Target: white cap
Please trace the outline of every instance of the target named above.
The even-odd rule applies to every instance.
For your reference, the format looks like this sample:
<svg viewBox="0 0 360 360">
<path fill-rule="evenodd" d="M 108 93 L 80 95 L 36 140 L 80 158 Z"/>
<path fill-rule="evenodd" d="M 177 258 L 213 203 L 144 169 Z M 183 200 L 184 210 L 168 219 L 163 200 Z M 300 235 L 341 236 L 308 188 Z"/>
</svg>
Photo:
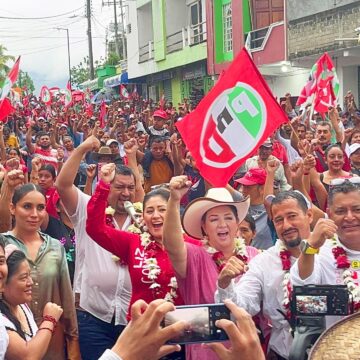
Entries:
<svg viewBox="0 0 360 360">
<path fill-rule="evenodd" d="M 349 151 L 349 155 L 351 155 L 359 149 L 360 149 L 360 145 L 359 143 L 355 143 L 351 145 L 350 144 Z"/>
<path fill-rule="evenodd" d="M 106 146 L 110 146 L 113 142 L 114 143 L 118 144 L 118 141 L 114 139 L 110 139 L 106 142 Z"/>
</svg>

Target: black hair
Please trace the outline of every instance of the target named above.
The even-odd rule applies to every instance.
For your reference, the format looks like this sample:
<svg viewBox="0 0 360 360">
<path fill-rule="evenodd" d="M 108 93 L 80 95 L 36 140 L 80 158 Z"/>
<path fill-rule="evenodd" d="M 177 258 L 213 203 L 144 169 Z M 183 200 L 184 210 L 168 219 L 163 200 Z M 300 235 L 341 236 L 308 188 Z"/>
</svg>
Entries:
<svg viewBox="0 0 360 360">
<path fill-rule="evenodd" d="M 287 200 L 291 200 L 292 199 L 296 200 L 297 203 L 304 213 L 306 213 L 308 209 L 308 206 L 303 195 L 300 193 L 296 191 L 290 190 L 286 191 L 283 191 L 278 193 L 273 199 L 270 206 L 271 212 L 274 205 L 278 205 Z"/>
<path fill-rule="evenodd" d="M 25 255 L 22 251 L 18 250 L 14 250 L 6 260 L 7 265 L 8 269 L 8 274 L 6 284 L 18 270 L 20 265 L 24 261 L 28 261 Z M 0 301 L 0 311 L 8 320 L 14 324 L 16 331 L 22 339 L 26 340 L 24 331 L 22 329 L 20 322 L 17 318 L 11 311 L 6 301 L 2 298 Z"/>
<path fill-rule="evenodd" d="M 0 246 L 5 252 L 6 237 L 5 239 L 4 235 L 0 234 Z"/>
<path fill-rule="evenodd" d="M 298 128 L 301 127 L 305 128 L 305 132 L 306 130 L 306 125 L 302 123 L 301 122 L 298 126 Z"/>
<path fill-rule="evenodd" d="M 33 191 L 36 191 L 41 193 L 42 194 L 43 194 L 42 190 L 39 186 L 32 183 L 27 183 L 15 189 L 12 199 L 12 203 L 15 205 L 25 196 L 29 193 Z"/>
<path fill-rule="evenodd" d="M 19 149 L 14 147 L 11 147 L 6 150 L 7 155 L 9 155 L 11 151 L 15 151 L 20 158 L 20 153 Z"/>
<path fill-rule="evenodd" d="M 342 151 L 341 145 L 337 143 L 333 144 L 332 144 L 328 146 L 327 147 L 325 150 L 325 157 L 327 157 L 329 152 L 330 152 L 331 149 L 336 148 L 340 149 Z"/>
<path fill-rule="evenodd" d="M 167 139 L 165 136 L 153 136 L 150 141 L 149 146 L 151 147 L 153 143 L 159 143 L 163 142 L 165 143 Z"/>
<path fill-rule="evenodd" d="M 256 230 L 256 224 L 254 218 L 249 214 L 247 214 L 245 218 L 241 221 L 246 221 L 249 225 L 252 232 L 255 232 Z"/>
<path fill-rule="evenodd" d="M 125 165 L 119 164 L 120 165 L 116 165 L 115 170 L 116 175 L 133 176 L 135 180 L 135 178 L 134 174 L 132 170 L 132 169 Z"/>
<path fill-rule="evenodd" d="M 354 184 L 349 181 L 345 179 L 344 183 L 340 185 L 330 186 L 328 194 L 328 205 L 332 205 L 333 203 L 334 197 L 335 195 L 340 193 L 347 194 L 353 192 L 359 192 L 360 188 L 359 184 Z"/>
<path fill-rule="evenodd" d="M 44 131 L 40 131 L 36 134 L 36 138 L 38 138 L 38 139 L 43 136 L 50 136 L 49 133 L 48 133 Z"/>
<path fill-rule="evenodd" d="M 50 164 L 44 164 L 44 166 L 43 164 L 39 170 L 39 172 L 42 171 L 48 171 L 51 175 L 54 180 L 56 177 L 56 171 L 54 166 Z"/>
<path fill-rule="evenodd" d="M 159 188 L 152 190 L 145 195 L 144 198 L 143 203 L 143 207 L 145 210 L 146 204 L 151 198 L 158 196 L 162 198 L 163 200 L 168 201 L 170 196 L 170 192 L 168 189 L 159 187 L 161 188 Z"/>
<path fill-rule="evenodd" d="M 321 121 L 315 125 L 317 126 L 315 127 L 322 126 L 327 126 L 331 132 L 332 128 L 332 127 L 331 123 L 321 120 L 323 121 Z"/>
</svg>

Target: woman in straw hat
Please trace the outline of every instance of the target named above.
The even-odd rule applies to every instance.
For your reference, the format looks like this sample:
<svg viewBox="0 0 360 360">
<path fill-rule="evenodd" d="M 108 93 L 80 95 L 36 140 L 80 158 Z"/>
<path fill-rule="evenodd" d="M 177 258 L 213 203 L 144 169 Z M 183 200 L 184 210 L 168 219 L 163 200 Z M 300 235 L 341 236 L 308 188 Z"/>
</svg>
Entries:
<svg viewBox="0 0 360 360">
<path fill-rule="evenodd" d="M 171 179 L 170 186 L 170 196 L 165 217 L 163 236 L 164 245 L 172 263 L 177 277 L 180 292 L 186 304 L 200 304 L 213 303 L 217 280 L 220 272 L 228 274 L 229 278 L 233 278 L 235 274 L 240 276 L 246 271 L 248 262 L 259 253 L 257 249 L 245 245 L 244 240 L 237 237 L 239 224 L 246 216 L 249 206 L 249 198 L 239 201 L 234 201 L 230 193 L 224 188 L 211 188 L 204 197 L 196 199 L 189 204 L 184 211 L 182 219 L 180 219 L 180 200 L 187 191 L 191 185 L 186 176 L 178 176 Z M 216 359 L 215 355 L 209 350 L 199 345 L 191 345 L 187 351 L 187 359 Z M 184 241 L 182 227 L 189 237 L 202 240 L 204 246 L 197 246 Z"/>
</svg>

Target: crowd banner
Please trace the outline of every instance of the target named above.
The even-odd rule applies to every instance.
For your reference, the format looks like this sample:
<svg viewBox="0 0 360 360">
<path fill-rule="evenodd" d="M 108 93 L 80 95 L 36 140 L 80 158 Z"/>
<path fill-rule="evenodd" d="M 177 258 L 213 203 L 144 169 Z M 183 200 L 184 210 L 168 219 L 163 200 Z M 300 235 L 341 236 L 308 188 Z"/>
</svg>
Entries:
<svg viewBox="0 0 360 360">
<path fill-rule="evenodd" d="M 49 105 L 51 102 L 51 95 L 50 91 L 47 86 L 43 85 L 40 91 L 40 95 L 41 101 L 42 101 L 47 105 Z"/>
<path fill-rule="evenodd" d="M 202 176 L 214 186 L 219 187 L 224 187 L 235 172 L 247 158 L 253 155 L 261 144 L 282 124 L 288 121 L 287 116 L 277 102 L 268 86 L 245 48 L 243 48 L 223 75 L 208 94 L 198 105 L 196 109 L 181 120 L 176 125 L 187 147 L 190 151 Z"/>
</svg>

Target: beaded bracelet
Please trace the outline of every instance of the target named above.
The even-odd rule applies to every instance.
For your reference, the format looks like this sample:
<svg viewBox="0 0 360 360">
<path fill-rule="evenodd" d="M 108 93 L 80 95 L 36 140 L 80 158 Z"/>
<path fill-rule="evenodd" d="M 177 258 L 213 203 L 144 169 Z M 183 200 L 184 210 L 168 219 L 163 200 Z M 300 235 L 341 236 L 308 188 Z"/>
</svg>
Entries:
<svg viewBox="0 0 360 360">
<path fill-rule="evenodd" d="M 56 320 L 53 316 L 49 315 L 44 315 L 42 319 L 42 321 L 47 321 L 51 322 L 54 326 L 54 329 L 57 325 L 57 321 Z"/>
<path fill-rule="evenodd" d="M 54 330 L 50 328 L 46 327 L 41 327 L 37 329 L 39 330 L 38 331 L 42 330 L 46 330 L 50 331 L 53 336 L 53 334 Z"/>
</svg>

